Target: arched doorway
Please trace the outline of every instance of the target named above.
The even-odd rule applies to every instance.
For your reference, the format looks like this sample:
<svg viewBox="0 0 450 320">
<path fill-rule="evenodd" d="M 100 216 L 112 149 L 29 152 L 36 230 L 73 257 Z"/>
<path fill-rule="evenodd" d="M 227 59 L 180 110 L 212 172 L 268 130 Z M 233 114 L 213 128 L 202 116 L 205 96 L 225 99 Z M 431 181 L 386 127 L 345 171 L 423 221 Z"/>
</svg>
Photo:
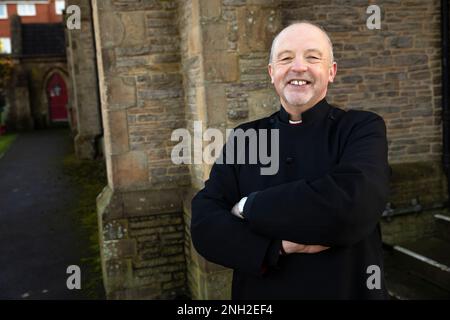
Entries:
<svg viewBox="0 0 450 320">
<path fill-rule="evenodd" d="M 68 101 L 68 96 L 67 87 L 63 78 L 59 73 L 54 73 L 50 78 L 47 83 L 46 91 L 48 99 L 49 109 L 49 116 L 50 122 L 55 122 L 68 121 L 67 105 Z"/>
</svg>

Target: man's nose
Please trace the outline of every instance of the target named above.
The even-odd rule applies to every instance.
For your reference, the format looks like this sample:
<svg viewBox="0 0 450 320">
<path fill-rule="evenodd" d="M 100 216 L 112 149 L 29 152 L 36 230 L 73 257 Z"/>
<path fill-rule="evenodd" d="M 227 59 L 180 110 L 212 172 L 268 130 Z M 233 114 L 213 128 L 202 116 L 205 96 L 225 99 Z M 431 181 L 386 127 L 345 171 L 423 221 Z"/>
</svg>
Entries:
<svg viewBox="0 0 450 320">
<path fill-rule="evenodd" d="M 304 60 L 300 58 L 295 58 L 291 66 L 291 70 L 294 71 L 299 72 L 303 72 L 307 70 L 307 66 Z"/>
</svg>

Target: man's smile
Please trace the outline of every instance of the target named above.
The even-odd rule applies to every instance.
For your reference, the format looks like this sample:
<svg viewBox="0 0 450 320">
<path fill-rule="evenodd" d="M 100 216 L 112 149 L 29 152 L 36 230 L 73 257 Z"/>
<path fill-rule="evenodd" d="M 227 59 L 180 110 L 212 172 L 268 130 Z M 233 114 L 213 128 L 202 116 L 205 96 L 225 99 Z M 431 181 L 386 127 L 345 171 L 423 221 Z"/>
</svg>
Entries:
<svg viewBox="0 0 450 320">
<path fill-rule="evenodd" d="M 308 87 L 311 83 L 310 81 L 303 79 L 293 79 L 289 81 L 288 81 L 286 86 L 289 88 L 298 89 L 302 89 Z"/>
</svg>

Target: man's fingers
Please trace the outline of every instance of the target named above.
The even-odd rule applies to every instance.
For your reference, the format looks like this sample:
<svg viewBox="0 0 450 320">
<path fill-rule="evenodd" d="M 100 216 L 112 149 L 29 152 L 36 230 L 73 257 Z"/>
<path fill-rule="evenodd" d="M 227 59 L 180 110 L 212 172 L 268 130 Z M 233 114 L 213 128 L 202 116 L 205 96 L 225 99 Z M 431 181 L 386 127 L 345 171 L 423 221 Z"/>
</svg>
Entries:
<svg viewBox="0 0 450 320">
<path fill-rule="evenodd" d="M 296 243 L 284 240 L 281 242 L 286 253 L 290 254 L 291 253 L 316 253 L 329 249 L 329 247 L 318 245 L 308 245 Z"/>
<path fill-rule="evenodd" d="M 285 240 L 283 240 L 282 243 L 283 248 L 286 253 L 289 254 L 294 253 L 298 253 L 302 251 L 306 246 L 307 245 L 300 244 Z"/>
<path fill-rule="evenodd" d="M 301 253 L 316 253 L 329 249 L 329 247 L 327 247 L 319 245 L 306 245 L 303 249 Z"/>
</svg>

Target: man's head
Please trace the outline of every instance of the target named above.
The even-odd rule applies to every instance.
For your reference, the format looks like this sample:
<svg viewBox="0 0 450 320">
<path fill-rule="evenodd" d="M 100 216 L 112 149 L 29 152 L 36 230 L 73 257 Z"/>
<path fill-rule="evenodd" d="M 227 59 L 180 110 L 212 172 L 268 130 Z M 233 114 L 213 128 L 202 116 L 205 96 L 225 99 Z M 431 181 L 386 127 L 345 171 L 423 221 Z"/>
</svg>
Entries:
<svg viewBox="0 0 450 320">
<path fill-rule="evenodd" d="M 333 82 L 337 68 L 336 62 L 333 61 L 333 56 L 331 40 L 325 32 L 319 27 L 309 22 L 297 22 L 283 29 L 273 40 L 271 52 L 270 61 L 268 68 L 272 82 L 284 108 L 290 113 L 294 120 L 299 118 L 301 113 L 309 109 L 326 96 L 327 88 L 329 82 Z"/>
</svg>

